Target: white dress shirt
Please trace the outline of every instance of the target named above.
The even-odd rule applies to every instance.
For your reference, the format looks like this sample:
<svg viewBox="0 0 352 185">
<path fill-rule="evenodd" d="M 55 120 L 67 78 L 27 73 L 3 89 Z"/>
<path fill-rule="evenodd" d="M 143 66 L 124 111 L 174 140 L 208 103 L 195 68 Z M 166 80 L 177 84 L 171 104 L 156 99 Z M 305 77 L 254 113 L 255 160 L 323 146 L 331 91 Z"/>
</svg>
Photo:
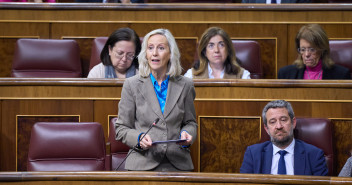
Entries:
<svg viewBox="0 0 352 185">
<path fill-rule="evenodd" d="M 287 151 L 286 155 L 284 156 L 286 169 L 287 175 L 294 175 L 294 153 L 295 139 L 293 139 L 293 140 L 289 146 L 284 149 L 281 149 L 276 146 L 273 143 L 273 154 L 271 170 L 271 174 L 277 175 L 278 173 L 278 163 L 280 158 L 280 154 L 278 153 L 280 150 L 284 150 Z"/>
<path fill-rule="evenodd" d="M 249 71 L 244 69 L 243 76 L 242 74 L 242 79 L 251 79 L 250 77 L 250 73 Z M 185 72 L 184 76 L 192 79 L 193 78 L 192 69 L 188 69 L 186 73 Z M 211 69 L 209 62 L 208 65 L 208 73 L 209 79 L 214 79 L 214 77 L 212 73 L 212 67 Z M 224 68 L 221 73 L 220 76 L 221 79 L 223 79 L 225 71 L 225 68 Z"/>
<path fill-rule="evenodd" d="M 271 4 L 271 0 L 266 0 L 266 4 Z M 276 0 L 277 4 L 281 4 L 281 0 Z"/>
</svg>

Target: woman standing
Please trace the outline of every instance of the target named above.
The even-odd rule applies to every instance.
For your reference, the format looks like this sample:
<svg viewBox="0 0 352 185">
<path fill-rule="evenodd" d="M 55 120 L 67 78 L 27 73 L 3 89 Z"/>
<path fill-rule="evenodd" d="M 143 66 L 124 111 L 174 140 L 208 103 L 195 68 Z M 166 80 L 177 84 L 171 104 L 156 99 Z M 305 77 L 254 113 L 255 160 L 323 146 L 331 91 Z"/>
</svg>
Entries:
<svg viewBox="0 0 352 185">
<path fill-rule="evenodd" d="M 116 140 L 122 140 L 122 142 L 131 147 L 138 146 L 127 158 L 125 168 L 129 170 L 175 171 L 190 171 L 194 169 L 189 149 L 189 145 L 193 143 L 197 134 L 197 125 L 194 105 L 195 91 L 193 83 L 190 79 L 181 76 L 180 54 L 175 40 L 171 33 L 165 29 L 158 29 L 150 32 L 144 38 L 141 52 L 138 57 L 139 61 L 139 74 L 125 81 L 123 87 L 119 106 L 118 119 L 115 125 L 116 129 Z M 159 141 L 176 140 L 181 139 L 186 140 L 180 143 L 168 143 L 153 145 L 153 141 Z M 149 133 L 144 136 L 145 133 L 156 118 L 160 119 L 159 123 L 153 126 Z"/>
</svg>

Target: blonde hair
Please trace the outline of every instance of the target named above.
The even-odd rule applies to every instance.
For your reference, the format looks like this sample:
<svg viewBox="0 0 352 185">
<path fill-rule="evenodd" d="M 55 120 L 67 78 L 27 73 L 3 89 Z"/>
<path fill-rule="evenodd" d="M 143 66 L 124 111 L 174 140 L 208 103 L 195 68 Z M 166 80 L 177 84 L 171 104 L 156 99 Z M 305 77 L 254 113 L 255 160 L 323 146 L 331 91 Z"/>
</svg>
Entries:
<svg viewBox="0 0 352 185">
<path fill-rule="evenodd" d="M 144 38 L 142 43 L 142 47 L 141 51 L 138 56 L 139 66 L 139 75 L 142 77 L 147 77 L 150 75 L 151 71 L 148 61 L 146 57 L 146 51 L 148 46 L 147 46 L 149 38 L 154 35 L 161 35 L 165 36 L 168 41 L 169 46 L 170 50 L 170 59 L 168 65 L 168 71 L 165 75 L 170 75 L 170 77 L 179 76 L 182 72 L 182 68 L 180 62 L 180 53 L 176 42 L 175 39 L 169 30 L 165 29 L 157 29 L 148 33 Z"/>
<path fill-rule="evenodd" d="M 303 39 L 310 43 L 316 50 L 317 48 L 317 54 L 319 54 L 321 59 L 322 59 L 322 65 L 327 68 L 331 68 L 334 64 L 334 63 L 330 57 L 329 39 L 328 38 L 326 33 L 320 25 L 316 24 L 309 24 L 302 27 L 301 28 L 297 34 L 295 40 L 297 52 L 300 47 L 300 40 Z M 302 55 L 298 52 L 298 56 L 294 63 L 298 68 L 303 68 L 304 64 L 302 59 Z"/>
</svg>

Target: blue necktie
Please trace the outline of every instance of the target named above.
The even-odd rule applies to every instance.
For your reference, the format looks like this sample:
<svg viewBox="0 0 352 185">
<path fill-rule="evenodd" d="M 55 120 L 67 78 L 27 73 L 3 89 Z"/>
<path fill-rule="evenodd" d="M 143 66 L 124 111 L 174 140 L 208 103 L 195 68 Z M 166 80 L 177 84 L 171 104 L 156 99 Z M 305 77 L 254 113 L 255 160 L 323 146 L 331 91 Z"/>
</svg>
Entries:
<svg viewBox="0 0 352 185">
<path fill-rule="evenodd" d="M 275 0 L 271 0 L 271 4 L 276 4 L 278 2 Z"/>
<path fill-rule="evenodd" d="M 283 175 L 287 174 L 286 172 L 286 168 L 285 161 L 284 157 L 287 152 L 288 151 L 282 150 L 281 149 L 278 153 L 280 154 L 280 157 L 278 165 L 278 174 L 285 174 Z"/>
</svg>

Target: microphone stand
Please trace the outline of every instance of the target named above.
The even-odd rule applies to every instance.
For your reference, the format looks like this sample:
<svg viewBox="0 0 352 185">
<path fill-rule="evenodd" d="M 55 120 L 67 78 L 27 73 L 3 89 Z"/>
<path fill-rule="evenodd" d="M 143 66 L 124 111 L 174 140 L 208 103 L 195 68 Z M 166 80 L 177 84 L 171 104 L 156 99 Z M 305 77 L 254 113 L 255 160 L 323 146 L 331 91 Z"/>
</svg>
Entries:
<svg viewBox="0 0 352 185">
<path fill-rule="evenodd" d="M 144 138 L 154 125 L 156 125 L 160 119 L 158 117 L 150 126 L 149 128 L 143 135 L 139 140 L 139 141 L 132 149 L 132 151 L 131 149 L 123 160 L 114 170 L 115 171 L 117 171 L 127 158 L 131 153 L 131 152 L 137 148 L 140 141 Z"/>
</svg>

